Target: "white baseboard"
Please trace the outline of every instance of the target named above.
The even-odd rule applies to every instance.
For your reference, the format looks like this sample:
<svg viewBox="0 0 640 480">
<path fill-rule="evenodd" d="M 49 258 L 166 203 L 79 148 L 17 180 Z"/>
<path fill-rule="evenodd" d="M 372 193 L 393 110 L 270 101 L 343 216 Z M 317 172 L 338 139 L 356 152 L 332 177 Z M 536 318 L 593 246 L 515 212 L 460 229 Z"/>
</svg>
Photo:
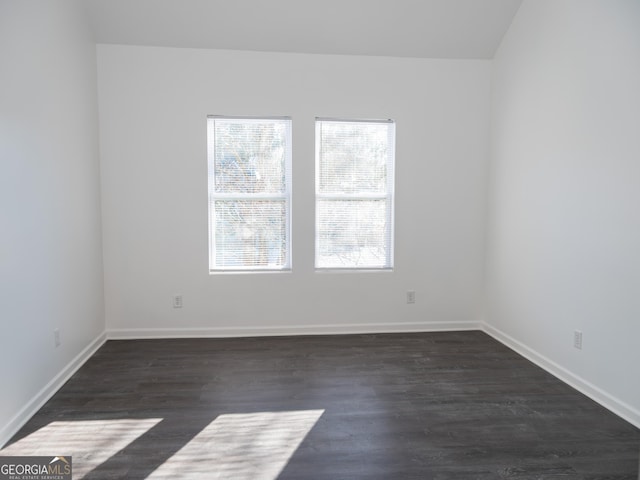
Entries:
<svg viewBox="0 0 640 480">
<path fill-rule="evenodd" d="M 627 421 L 638 428 L 640 428 L 640 411 L 613 396 L 532 349 L 509 335 L 490 325 L 483 323 L 482 330 L 489 335 L 561 380 Z"/>
<path fill-rule="evenodd" d="M 106 332 L 103 332 L 95 339 L 73 359 L 18 412 L 0 431 L 0 448 L 2 448 L 27 422 L 69 379 L 105 342 L 107 338 Z"/>
<path fill-rule="evenodd" d="M 481 330 L 481 323 L 472 321 L 459 321 L 457 322 L 414 322 L 379 324 L 349 324 L 315 325 L 254 326 L 246 327 L 214 327 L 192 328 L 110 329 L 106 332 L 108 339 L 140 339 L 163 338 L 215 338 L 238 337 L 280 336 L 319 335 L 386 333 L 447 331 L 466 330 Z"/>
</svg>

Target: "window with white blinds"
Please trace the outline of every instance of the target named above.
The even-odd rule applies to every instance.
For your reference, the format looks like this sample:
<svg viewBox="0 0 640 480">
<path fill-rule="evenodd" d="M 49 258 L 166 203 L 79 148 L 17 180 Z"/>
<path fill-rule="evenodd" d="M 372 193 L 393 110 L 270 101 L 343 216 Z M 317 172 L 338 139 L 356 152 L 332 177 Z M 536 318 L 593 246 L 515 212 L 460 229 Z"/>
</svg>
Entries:
<svg viewBox="0 0 640 480">
<path fill-rule="evenodd" d="M 394 161 L 395 153 L 395 124 L 392 120 L 370 121 L 323 119 L 317 118 L 316 123 L 316 242 L 315 265 L 317 269 L 392 269 L 393 265 Z"/>
<path fill-rule="evenodd" d="M 251 118 L 208 116 L 207 123 L 209 197 L 209 271 L 244 271 L 287 270 L 291 268 L 290 239 L 291 183 L 291 119 L 287 117 L 267 118 Z"/>
</svg>

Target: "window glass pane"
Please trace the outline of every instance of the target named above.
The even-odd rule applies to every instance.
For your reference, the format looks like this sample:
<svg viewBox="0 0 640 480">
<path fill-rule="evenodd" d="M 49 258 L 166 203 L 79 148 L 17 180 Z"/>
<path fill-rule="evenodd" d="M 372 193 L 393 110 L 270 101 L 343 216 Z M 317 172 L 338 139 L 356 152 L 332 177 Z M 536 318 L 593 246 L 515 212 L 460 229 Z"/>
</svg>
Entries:
<svg viewBox="0 0 640 480">
<path fill-rule="evenodd" d="M 288 121 L 282 120 L 234 119 L 215 119 L 215 192 L 220 193 L 277 193 L 284 192 L 286 188 L 285 170 Z"/>
<path fill-rule="evenodd" d="M 326 268 L 389 269 L 393 267 L 393 225 L 395 133 L 395 124 L 392 120 L 368 121 L 354 120 L 316 119 L 316 268 Z"/>
<path fill-rule="evenodd" d="M 207 120 L 208 166 L 209 182 L 209 271 L 286 270 L 291 269 L 290 237 L 291 167 L 291 120 L 285 117 L 271 118 L 251 118 L 210 116 Z"/>
<path fill-rule="evenodd" d="M 369 268 L 378 268 L 387 266 L 390 230 L 387 221 L 389 214 L 389 206 L 387 200 L 319 200 L 317 204 L 317 251 L 316 266 L 320 268 L 350 268 L 354 267 Z"/>
<path fill-rule="evenodd" d="M 322 121 L 320 131 L 320 156 L 322 160 L 319 166 L 319 193 L 384 193 L 387 189 L 387 171 L 390 123 L 377 123 Z"/>
<path fill-rule="evenodd" d="M 217 200 L 215 204 L 215 264 L 219 267 L 284 267 L 286 262 L 286 234 L 285 201 Z"/>
</svg>

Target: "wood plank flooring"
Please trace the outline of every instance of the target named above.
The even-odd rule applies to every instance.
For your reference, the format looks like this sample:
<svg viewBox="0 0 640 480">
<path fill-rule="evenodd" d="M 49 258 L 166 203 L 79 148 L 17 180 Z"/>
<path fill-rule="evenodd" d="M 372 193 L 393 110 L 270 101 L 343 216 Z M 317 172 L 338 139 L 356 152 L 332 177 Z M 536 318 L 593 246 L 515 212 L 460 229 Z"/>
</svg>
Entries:
<svg viewBox="0 0 640 480">
<path fill-rule="evenodd" d="M 74 479 L 212 478 L 249 479 L 435 479 L 439 480 L 494 479 L 618 479 L 637 480 L 640 431 L 480 331 L 429 333 L 218 339 L 192 339 L 108 341 L 64 386 L 15 437 L 0 455 L 73 455 Z"/>
</svg>

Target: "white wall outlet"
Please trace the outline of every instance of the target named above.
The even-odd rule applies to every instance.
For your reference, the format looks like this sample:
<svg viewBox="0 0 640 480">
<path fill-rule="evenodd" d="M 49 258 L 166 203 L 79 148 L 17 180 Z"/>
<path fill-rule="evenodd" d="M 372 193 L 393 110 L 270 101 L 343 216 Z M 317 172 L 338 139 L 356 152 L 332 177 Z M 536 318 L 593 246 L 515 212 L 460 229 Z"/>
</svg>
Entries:
<svg viewBox="0 0 640 480">
<path fill-rule="evenodd" d="M 582 350 L 582 335 L 583 335 L 581 331 L 576 330 L 575 332 L 574 330 L 574 348 Z"/>
<path fill-rule="evenodd" d="M 183 297 L 181 294 L 177 294 L 172 297 L 172 304 L 173 308 L 182 308 L 183 306 Z"/>
<path fill-rule="evenodd" d="M 54 333 L 54 342 L 55 348 L 58 348 L 61 344 L 60 332 L 59 329 L 56 328 L 53 333 Z"/>
<path fill-rule="evenodd" d="M 406 292 L 406 303 L 409 304 L 414 304 L 415 302 L 415 291 L 411 290 Z"/>
</svg>

